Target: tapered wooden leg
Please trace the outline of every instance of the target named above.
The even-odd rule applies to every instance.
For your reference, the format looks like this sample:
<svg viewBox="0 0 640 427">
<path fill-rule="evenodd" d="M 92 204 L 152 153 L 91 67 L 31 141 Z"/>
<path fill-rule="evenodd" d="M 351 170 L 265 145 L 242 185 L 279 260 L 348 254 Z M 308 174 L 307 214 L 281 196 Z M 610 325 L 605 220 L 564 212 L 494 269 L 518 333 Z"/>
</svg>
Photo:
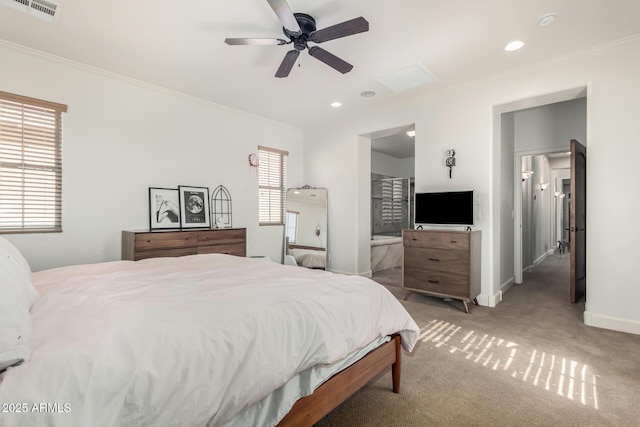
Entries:
<svg viewBox="0 0 640 427">
<path fill-rule="evenodd" d="M 468 314 L 469 312 L 467 302 L 466 300 L 462 300 L 464 307 L 466 313 Z"/>
<path fill-rule="evenodd" d="M 399 393 L 400 388 L 401 372 L 401 352 L 400 337 L 395 335 L 393 339 L 396 341 L 395 349 L 396 353 L 396 361 L 392 365 L 392 385 L 394 393 Z"/>
</svg>

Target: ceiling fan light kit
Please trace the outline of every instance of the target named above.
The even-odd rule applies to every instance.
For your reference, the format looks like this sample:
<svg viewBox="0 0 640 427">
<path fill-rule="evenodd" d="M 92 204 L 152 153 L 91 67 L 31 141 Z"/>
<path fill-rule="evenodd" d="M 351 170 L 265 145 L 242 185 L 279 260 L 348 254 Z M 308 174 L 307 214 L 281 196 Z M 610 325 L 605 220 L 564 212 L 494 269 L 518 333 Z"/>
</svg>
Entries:
<svg viewBox="0 0 640 427">
<path fill-rule="evenodd" d="M 294 49 L 287 52 L 275 75 L 279 78 L 287 77 L 295 64 L 300 52 L 306 49 L 311 56 L 340 72 L 344 74 L 352 70 L 353 66 L 329 52 L 317 46 L 309 46 L 308 42 L 319 44 L 328 41 L 368 31 L 369 23 L 362 17 L 355 18 L 317 31 L 315 18 L 305 13 L 292 13 L 286 0 L 266 0 L 269 4 L 283 25 L 283 33 L 290 40 L 261 38 L 228 38 L 224 41 L 229 45 L 274 45 L 293 44 Z"/>
</svg>

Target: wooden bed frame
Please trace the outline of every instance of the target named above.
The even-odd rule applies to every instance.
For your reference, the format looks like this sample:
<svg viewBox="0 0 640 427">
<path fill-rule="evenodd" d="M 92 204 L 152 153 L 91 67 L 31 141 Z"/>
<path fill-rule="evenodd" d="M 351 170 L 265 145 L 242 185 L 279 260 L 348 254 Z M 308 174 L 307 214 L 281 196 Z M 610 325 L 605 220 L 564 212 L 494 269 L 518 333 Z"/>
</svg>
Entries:
<svg viewBox="0 0 640 427">
<path fill-rule="evenodd" d="M 316 389 L 313 394 L 298 400 L 287 415 L 280 422 L 277 427 L 309 427 L 313 425 L 363 387 L 370 381 L 390 366 L 392 371 L 393 393 L 399 393 L 401 368 L 401 337 L 397 334 L 393 334 L 391 340 L 372 351 L 352 365 L 336 374 Z"/>
<path fill-rule="evenodd" d="M 304 249 L 320 251 L 326 251 L 326 249 L 322 247 L 307 246 L 305 245 L 289 244 L 287 240 L 287 254 L 289 249 Z"/>
</svg>

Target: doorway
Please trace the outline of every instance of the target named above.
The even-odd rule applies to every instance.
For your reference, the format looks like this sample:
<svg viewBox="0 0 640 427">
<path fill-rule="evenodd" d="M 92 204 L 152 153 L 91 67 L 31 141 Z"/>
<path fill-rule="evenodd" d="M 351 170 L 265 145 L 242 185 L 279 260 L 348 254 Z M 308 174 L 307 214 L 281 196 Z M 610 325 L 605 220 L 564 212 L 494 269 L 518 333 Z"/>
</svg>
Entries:
<svg viewBox="0 0 640 427">
<path fill-rule="evenodd" d="M 495 298 L 500 298 L 514 284 L 526 283 L 523 276 L 551 257 L 571 257 L 566 245 L 567 237 L 562 218 L 568 210 L 565 203 L 572 197 L 564 185 L 568 183 L 571 168 L 568 154 L 571 138 L 586 141 L 586 89 L 582 88 L 528 100 L 496 108 L 500 115 L 500 139 L 496 148 L 501 155 L 501 178 L 497 188 L 500 211 L 498 227 L 500 231 L 499 259 L 500 287 Z M 569 300 L 570 284 L 567 280 L 565 300 Z"/>
<path fill-rule="evenodd" d="M 370 225 L 370 270 L 373 278 L 383 277 L 399 286 L 401 281 L 402 245 L 402 229 L 413 228 L 413 205 L 415 158 L 415 124 L 411 124 L 366 134 L 371 143 L 371 162 L 370 166 L 371 182 Z"/>
</svg>

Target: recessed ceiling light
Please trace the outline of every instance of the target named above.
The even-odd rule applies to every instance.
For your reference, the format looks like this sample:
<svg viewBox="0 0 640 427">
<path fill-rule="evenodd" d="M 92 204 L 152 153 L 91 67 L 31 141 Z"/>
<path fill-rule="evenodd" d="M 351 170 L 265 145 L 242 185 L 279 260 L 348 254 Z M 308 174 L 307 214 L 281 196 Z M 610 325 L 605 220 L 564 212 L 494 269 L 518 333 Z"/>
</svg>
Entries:
<svg viewBox="0 0 640 427">
<path fill-rule="evenodd" d="M 359 94 L 363 97 L 372 97 L 376 95 L 376 92 L 369 90 L 365 91 L 364 91 Z"/>
<path fill-rule="evenodd" d="M 330 103 L 331 107 L 337 108 L 342 106 L 343 105 L 339 102 L 337 101 Z"/>
<path fill-rule="evenodd" d="M 550 13 L 544 15 L 539 18 L 538 22 L 539 26 L 546 26 L 552 24 L 556 19 L 556 14 L 554 13 Z"/>
<path fill-rule="evenodd" d="M 505 46 L 505 50 L 508 51 L 515 51 L 523 47 L 524 46 L 524 42 L 517 40 L 509 43 Z"/>
</svg>

